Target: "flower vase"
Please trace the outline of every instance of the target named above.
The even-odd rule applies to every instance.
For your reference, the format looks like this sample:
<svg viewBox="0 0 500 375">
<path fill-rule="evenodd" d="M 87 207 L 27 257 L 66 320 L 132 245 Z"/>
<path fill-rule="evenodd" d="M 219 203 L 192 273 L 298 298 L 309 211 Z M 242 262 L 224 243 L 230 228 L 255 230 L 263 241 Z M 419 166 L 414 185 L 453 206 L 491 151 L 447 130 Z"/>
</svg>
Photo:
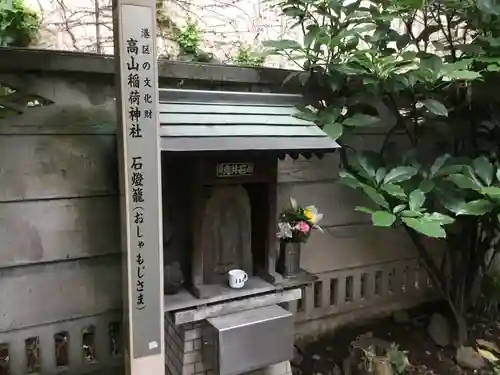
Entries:
<svg viewBox="0 0 500 375">
<path fill-rule="evenodd" d="M 280 273 L 283 277 L 288 278 L 292 278 L 297 276 L 300 272 L 301 242 L 294 242 L 280 241 L 280 249 L 276 268 L 278 273 Z"/>
</svg>

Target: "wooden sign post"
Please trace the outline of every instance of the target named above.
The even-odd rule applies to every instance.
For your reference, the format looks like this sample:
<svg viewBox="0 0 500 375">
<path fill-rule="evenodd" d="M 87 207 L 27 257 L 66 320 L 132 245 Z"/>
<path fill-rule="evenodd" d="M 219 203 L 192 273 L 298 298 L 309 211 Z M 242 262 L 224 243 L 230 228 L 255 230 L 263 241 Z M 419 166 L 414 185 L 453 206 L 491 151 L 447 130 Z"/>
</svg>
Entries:
<svg viewBox="0 0 500 375">
<path fill-rule="evenodd" d="M 158 111 L 158 85 L 156 35 L 156 0 L 114 0 L 113 5 L 115 55 L 117 84 L 119 91 L 116 97 L 118 120 L 117 124 L 119 145 L 121 210 L 123 251 L 124 315 L 126 330 L 126 370 L 128 375 L 165 375 L 164 353 L 163 274 L 162 246 L 160 157 Z"/>
</svg>

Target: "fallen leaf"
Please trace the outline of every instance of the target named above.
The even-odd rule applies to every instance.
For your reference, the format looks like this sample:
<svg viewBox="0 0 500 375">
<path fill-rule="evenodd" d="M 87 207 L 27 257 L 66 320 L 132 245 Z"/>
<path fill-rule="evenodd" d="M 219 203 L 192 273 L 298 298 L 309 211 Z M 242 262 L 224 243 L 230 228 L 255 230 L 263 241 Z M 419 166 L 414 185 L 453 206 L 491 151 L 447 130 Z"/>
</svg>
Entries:
<svg viewBox="0 0 500 375">
<path fill-rule="evenodd" d="M 493 352 L 500 354 L 500 349 L 495 343 L 481 339 L 477 339 L 476 342 L 478 346 Z"/>
<path fill-rule="evenodd" d="M 478 348 L 477 350 L 480 355 L 487 360 L 492 363 L 495 363 L 499 361 L 500 359 L 498 358 L 492 353 L 486 350 Z"/>
</svg>

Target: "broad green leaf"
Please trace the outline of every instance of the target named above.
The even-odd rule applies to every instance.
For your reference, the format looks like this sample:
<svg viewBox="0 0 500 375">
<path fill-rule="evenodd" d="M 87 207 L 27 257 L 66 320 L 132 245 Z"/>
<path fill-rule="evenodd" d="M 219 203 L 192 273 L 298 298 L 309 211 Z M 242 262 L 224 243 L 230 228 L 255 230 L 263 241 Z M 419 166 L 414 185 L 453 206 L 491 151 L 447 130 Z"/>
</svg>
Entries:
<svg viewBox="0 0 500 375">
<path fill-rule="evenodd" d="M 378 117 L 366 115 L 364 114 L 355 114 L 345 120 L 344 119 L 343 125 L 347 126 L 356 127 L 361 127 L 372 126 L 377 124 L 381 121 Z"/>
<path fill-rule="evenodd" d="M 427 194 L 433 190 L 435 186 L 434 182 L 430 180 L 424 180 L 420 183 L 419 188 L 421 190 Z"/>
<path fill-rule="evenodd" d="M 396 44 L 397 48 L 401 50 L 409 44 L 411 40 L 410 36 L 407 34 L 401 34 L 397 39 Z"/>
<path fill-rule="evenodd" d="M 320 118 L 318 115 L 318 114 L 308 110 L 306 110 L 295 113 L 293 116 L 300 119 L 307 121 L 315 122 L 319 120 Z"/>
<path fill-rule="evenodd" d="M 483 199 L 468 202 L 460 208 L 456 215 L 463 215 L 480 216 L 485 214 L 491 211 L 494 207 L 493 203 L 487 200 Z"/>
<path fill-rule="evenodd" d="M 339 108 L 335 106 L 330 106 L 326 108 L 319 111 L 320 123 L 326 125 L 330 123 L 336 122 L 339 118 L 342 112 L 341 108 Z"/>
<path fill-rule="evenodd" d="M 408 166 L 400 166 L 402 167 L 397 167 L 393 169 L 385 176 L 384 181 L 385 184 L 390 183 L 396 183 L 406 181 L 410 179 L 418 173 L 418 169 L 414 167 Z"/>
<path fill-rule="evenodd" d="M 283 9 L 283 14 L 284 14 L 289 17 L 297 17 L 304 16 L 304 11 L 296 7 L 288 7 Z"/>
<path fill-rule="evenodd" d="M 378 27 L 374 24 L 366 24 L 364 25 L 360 25 L 353 28 L 352 30 L 355 31 L 360 34 L 366 32 L 371 31 L 377 28 Z"/>
<path fill-rule="evenodd" d="M 323 130 L 331 139 L 336 140 L 341 137 L 343 132 L 343 125 L 337 122 L 326 124 L 323 128 Z"/>
<path fill-rule="evenodd" d="M 500 15 L 500 8 L 497 4 L 495 0 L 476 0 L 476 5 L 479 10 L 484 13 L 487 14 L 496 16 Z"/>
<path fill-rule="evenodd" d="M 442 205 L 448 210 L 453 213 L 458 214 L 458 213 L 465 204 L 466 203 L 464 199 L 452 194 L 440 193 L 438 197 Z"/>
<path fill-rule="evenodd" d="M 396 219 L 396 216 L 389 212 L 385 211 L 377 211 L 371 214 L 372 222 L 374 226 L 383 227 L 389 227 L 393 225 Z"/>
<path fill-rule="evenodd" d="M 381 167 L 376 172 L 375 179 L 378 185 L 379 184 L 380 184 L 385 176 L 387 172 L 385 168 Z"/>
<path fill-rule="evenodd" d="M 453 80 L 461 80 L 472 81 L 478 79 L 482 77 L 480 73 L 478 72 L 466 70 L 458 70 L 454 71 L 448 72 L 445 75 L 446 78 Z"/>
<path fill-rule="evenodd" d="M 458 165 L 451 165 L 442 167 L 442 168 L 435 173 L 434 178 L 448 176 L 448 175 L 462 172 L 465 166 L 461 165 L 457 164 Z"/>
<path fill-rule="evenodd" d="M 497 181 L 499 181 L 500 183 L 500 168 L 498 168 L 496 172 L 496 177 Z"/>
<path fill-rule="evenodd" d="M 486 187 L 482 189 L 482 193 L 493 197 L 500 197 L 500 188 L 498 187 Z"/>
<path fill-rule="evenodd" d="M 491 64 L 486 67 L 486 69 L 487 71 L 492 72 L 500 72 L 500 66 L 495 64 Z"/>
<path fill-rule="evenodd" d="M 447 178 L 451 181 L 457 186 L 462 189 L 470 189 L 474 190 L 479 191 L 483 188 L 479 185 L 471 178 L 462 174 L 452 174 Z"/>
<path fill-rule="evenodd" d="M 406 199 L 406 194 L 402 187 L 398 185 L 392 184 L 388 183 L 390 184 L 385 184 L 381 185 L 381 189 L 394 197 L 402 199 Z"/>
<path fill-rule="evenodd" d="M 396 205 L 398 206 L 394 207 L 393 212 L 394 214 L 398 214 L 403 211 L 406 207 L 406 205 L 404 204 L 400 205 Z"/>
<path fill-rule="evenodd" d="M 469 58 L 464 58 L 454 62 L 445 64 L 442 71 L 442 72 L 447 73 L 447 72 L 451 72 L 469 70 L 474 60 L 473 60 Z"/>
<path fill-rule="evenodd" d="M 363 185 L 362 188 L 366 195 L 376 203 L 380 206 L 384 208 L 389 209 L 389 204 L 386 200 L 383 195 L 378 192 L 377 190 L 372 187 L 367 185 Z"/>
<path fill-rule="evenodd" d="M 483 187 L 483 183 L 479 177 L 478 176 L 475 170 L 472 166 L 468 165 L 465 165 L 463 169 L 463 174 L 470 178 L 478 186 Z M 477 189 L 480 190 L 482 189 Z"/>
<path fill-rule="evenodd" d="M 406 51 L 402 53 L 401 56 L 404 59 L 402 60 L 412 61 L 416 58 L 417 54 L 415 51 Z"/>
<path fill-rule="evenodd" d="M 421 189 L 417 189 L 413 191 L 412 191 L 409 196 L 409 207 L 411 211 L 419 211 L 422 207 L 424 203 L 426 198 L 424 193 Z"/>
<path fill-rule="evenodd" d="M 354 189 L 362 187 L 363 185 L 354 175 L 346 171 L 341 171 L 339 172 L 340 182 Z"/>
<path fill-rule="evenodd" d="M 431 179 L 435 177 L 435 176 L 441 169 L 445 164 L 447 160 L 451 157 L 449 154 L 445 154 L 437 158 L 430 169 L 430 173 L 429 178 Z"/>
<path fill-rule="evenodd" d="M 316 39 L 321 32 L 323 30 L 317 25 L 311 25 L 311 28 L 310 26 L 309 30 L 304 37 L 304 43 L 305 47 L 310 47 L 311 45 Z"/>
<path fill-rule="evenodd" d="M 414 218 L 418 218 L 422 217 L 422 213 L 414 211 L 408 210 L 405 210 L 401 211 L 401 216 L 405 217 Z"/>
<path fill-rule="evenodd" d="M 490 186 L 493 180 L 494 167 L 486 157 L 482 156 L 477 158 L 473 162 L 474 170 L 477 176 L 488 186 Z"/>
<path fill-rule="evenodd" d="M 420 68 L 425 70 L 426 69 L 430 70 L 433 74 L 437 75 L 440 71 L 441 70 L 443 65 L 443 61 L 442 58 L 436 55 L 432 55 L 424 59 L 421 59 L 420 64 Z M 431 26 L 427 28 L 430 30 L 433 26 L 432 24 Z M 438 27 L 437 24 L 436 27 Z M 422 34 L 424 33 L 423 31 Z"/>
<path fill-rule="evenodd" d="M 298 42 L 294 40 L 282 39 L 280 40 L 271 40 L 263 41 L 262 45 L 267 48 L 272 48 L 280 50 L 291 49 L 301 49 L 302 47 Z"/>
<path fill-rule="evenodd" d="M 355 211 L 366 213 L 372 215 L 370 214 L 374 213 L 374 210 L 371 209 L 363 206 L 357 206 L 355 209 Z"/>
<path fill-rule="evenodd" d="M 455 219 L 449 216 L 436 212 L 435 212 L 431 214 L 425 214 L 424 217 L 426 220 L 439 222 L 441 225 L 445 225 L 452 224 L 455 220 Z"/>
<path fill-rule="evenodd" d="M 376 170 L 374 164 L 374 163 L 369 156 L 363 153 L 357 153 L 355 156 L 355 163 L 356 161 L 357 165 L 355 165 L 356 169 L 359 169 L 360 174 L 366 178 L 369 179 L 374 179 L 376 175 Z"/>
<path fill-rule="evenodd" d="M 432 99 L 426 99 L 421 102 L 430 112 L 436 115 L 441 116 L 447 117 L 448 115 L 448 109 L 443 104 L 436 100 Z"/>
<path fill-rule="evenodd" d="M 416 231 L 426 236 L 433 238 L 446 238 L 446 232 L 439 222 L 435 221 L 431 221 L 423 219 L 409 218 L 404 217 L 402 220 L 407 226 Z"/>
<path fill-rule="evenodd" d="M 496 64 L 500 64 L 500 58 L 496 57 L 489 56 L 487 57 L 479 57 L 475 58 L 475 61 L 480 62 L 491 64 L 490 63 Z"/>
</svg>

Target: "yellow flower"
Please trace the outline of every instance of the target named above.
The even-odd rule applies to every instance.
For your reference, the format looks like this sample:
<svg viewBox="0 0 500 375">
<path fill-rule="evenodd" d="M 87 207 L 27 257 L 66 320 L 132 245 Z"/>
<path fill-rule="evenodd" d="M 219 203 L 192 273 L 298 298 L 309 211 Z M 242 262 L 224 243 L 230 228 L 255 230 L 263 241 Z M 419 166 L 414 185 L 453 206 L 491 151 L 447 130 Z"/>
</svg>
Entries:
<svg viewBox="0 0 500 375">
<path fill-rule="evenodd" d="M 312 211 L 308 210 L 304 210 L 304 215 L 308 220 L 313 221 L 314 217 L 315 217 L 315 215 Z"/>
<path fill-rule="evenodd" d="M 317 225 L 318 222 L 322 219 L 323 215 L 324 214 L 319 213 L 317 209 L 314 205 L 303 208 L 305 209 L 304 210 L 304 215 L 313 225 Z"/>
</svg>

